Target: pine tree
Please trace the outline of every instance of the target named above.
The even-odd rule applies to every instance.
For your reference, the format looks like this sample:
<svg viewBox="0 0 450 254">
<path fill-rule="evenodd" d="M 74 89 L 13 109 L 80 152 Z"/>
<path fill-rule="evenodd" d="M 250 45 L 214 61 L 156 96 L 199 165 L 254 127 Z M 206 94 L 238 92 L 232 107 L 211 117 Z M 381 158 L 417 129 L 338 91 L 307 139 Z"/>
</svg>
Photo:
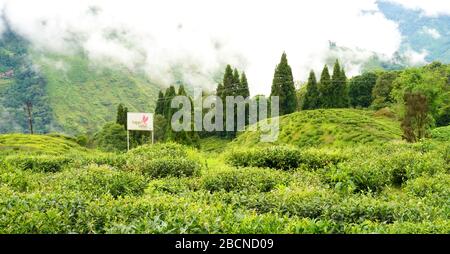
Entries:
<svg viewBox="0 0 450 254">
<path fill-rule="evenodd" d="M 318 88 L 316 77 L 314 71 L 311 70 L 306 88 L 306 93 L 304 101 L 303 108 L 305 110 L 311 109 L 315 109 L 319 107 L 319 103 L 320 95 Z"/>
<path fill-rule="evenodd" d="M 241 92 L 240 75 L 237 69 L 235 68 L 233 72 L 233 90 L 232 94 L 233 96 L 237 96 L 240 95 Z"/>
<path fill-rule="evenodd" d="M 226 67 L 223 79 L 223 91 L 222 95 L 225 97 L 227 96 L 231 96 L 233 91 L 235 81 L 233 73 L 233 71 L 230 65 L 226 65 L 228 66 Z"/>
<path fill-rule="evenodd" d="M 163 115 L 164 113 L 164 102 L 165 104 L 164 98 L 164 94 L 160 89 L 158 96 L 158 100 L 156 104 L 155 113 L 156 114 Z"/>
<path fill-rule="evenodd" d="M 319 102 L 320 106 L 320 108 L 330 108 L 331 106 L 330 100 L 332 99 L 332 91 L 331 80 L 329 72 L 328 67 L 329 66 L 325 65 L 322 71 L 320 80 L 319 84 L 320 98 Z"/>
<path fill-rule="evenodd" d="M 244 98 L 248 98 L 250 95 L 248 83 L 247 78 L 245 73 L 244 71 L 241 75 L 240 86 L 240 96 L 241 94 Z"/>
<path fill-rule="evenodd" d="M 331 81 L 332 91 L 333 89 L 331 96 L 330 107 L 335 108 L 340 108 L 347 107 L 348 103 L 348 100 L 346 94 L 346 78 L 344 70 L 341 67 L 338 60 L 336 59 L 333 70 L 333 73 Z"/>
<path fill-rule="evenodd" d="M 172 100 L 176 95 L 176 91 L 174 86 L 170 86 L 166 91 L 165 93 L 164 100 L 164 115 L 168 121 L 170 121 L 173 113 L 170 105 Z"/>
<path fill-rule="evenodd" d="M 279 96 L 279 101 L 280 105 L 279 111 L 280 115 L 289 114 L 293 112 L 297 109 L 297 100 L 293 78 L 291 67 L 289 66 L 286 53 L 283 53 L 280 62 L 277 66 L 274 75 L 271 91 L 271 96 Z"/>
</svg>

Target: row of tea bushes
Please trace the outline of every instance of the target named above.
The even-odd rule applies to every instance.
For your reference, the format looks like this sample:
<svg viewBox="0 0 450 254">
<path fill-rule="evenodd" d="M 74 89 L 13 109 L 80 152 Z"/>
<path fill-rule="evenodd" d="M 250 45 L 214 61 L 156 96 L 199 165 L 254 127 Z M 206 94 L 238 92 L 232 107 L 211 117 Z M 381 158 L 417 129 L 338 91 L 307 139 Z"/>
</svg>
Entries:
<svg viewBox="0 0 450 254">
<path fill-rule="evenodd" d="M 357 157 L 350 161 L 340 163 L 324 170 L 326 179 L 337 188 L 343 190 L 359 192 L 361 191 L 378 192 L 387 186 L 401 186 L 408 180 L 423 176 L 432 176 L 439 173 L 444 173 L 447 171 L 446 167 L 447 163 L 441 155 L 436 153 L 425 153 L 410 151 L 399 151 L 386 155 L 369 155 Z"/>
<path fill-rule="evenodd" d="M 339 151 L 335 151 L 316 149 L 301 150 L 301 149 L 288 146 L 273 146 L 264 148 L 243 150 L 235 150 L 229 153 L 228 154 L 226 159 L 228 164 L 237 167 L 254 167 L 271 168 L 285 170 L 296 169 L 302 165 L 312 169 L 322 168 L 326 166 L 336 164 L 349 158 L 343 153 Z"/>
<path fill-rule="evenodd" d="M 110 166 L 119 169 L 132 171 L 141 173 L 149 177 L 154 178 L 173 176 L 177 177 L 192 176 L 198 175 L 201 167 L 200 162 L 195 158 L 190 158 L 186 147 L 173 143 L 164 143 L 166 144 L 147 145 L 134 149 L 126 154 L 102 153 L 86 154 L 48 155 L 32 155 L 28 154 L 12 155 L 7 156 L 0 160 L 0 164 L 7 168 L 37 172 L 53 173 L 62 171 L 65 168 L 81 168 L 93 164 Z"/>
</svg>

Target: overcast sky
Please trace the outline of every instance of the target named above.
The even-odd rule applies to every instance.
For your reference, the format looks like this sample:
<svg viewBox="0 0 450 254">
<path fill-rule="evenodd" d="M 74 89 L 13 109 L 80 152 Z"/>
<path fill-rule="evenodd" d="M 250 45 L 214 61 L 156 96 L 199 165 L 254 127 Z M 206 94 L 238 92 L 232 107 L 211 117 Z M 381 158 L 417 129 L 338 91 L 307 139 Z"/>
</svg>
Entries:
<svg viewBox="0 0 450 254">
<path fill-rule="evenodd" d="M 98 61 L 113 59 L 131 68 L 143 68 L 153 80 L 163 85 L 169 85 L 174 81 L 170 71 L 173 66 L 181 67 L 186 82 L 211 88 L 216 84 L 211 78 L 213 73 L 225 63 L 230 63 L 246 71 L 250 84 L 252 94 L 269 93 L 274 69 L 283 51 L 287 53 L 296 80 L 304 80 L 311 68 L 319 71 L 323 66 L 328 46 L 328 41 L 333 41 L 342 46 L 376 52 L 389 58 L 400 47 L 401 35 L 395 22 L 386 19 L 379 11 L 375 0 L 313 0 L 309 1 L 287 0 L 173 0 L 147 1 L 129 0 L 125 1 L 99 0 L 0 0 L 0 7 L 13 29 L 30 40 L 36 48 L 55 51 L 62 53 L 70 53 L 71 49 L 67 41 L 76 35 L 91 59 Z M 450 6 L 446 0 L 386 0 L 400 3 L 407 8 L 420 10 L 425 15 L 450 15 Z M 125 34 L 121 39 L 109 40 L 111 31 Z M 346 65 L 351 75 L 358 73 L 360 66 Z M 414 57 L 423 57 L 423 52 L 411 52 Z M 0 24 L 0 31 L 4 28 L 4 24 Z M 357 57 L 368 57 L 363 54 Z"/>
</svg>

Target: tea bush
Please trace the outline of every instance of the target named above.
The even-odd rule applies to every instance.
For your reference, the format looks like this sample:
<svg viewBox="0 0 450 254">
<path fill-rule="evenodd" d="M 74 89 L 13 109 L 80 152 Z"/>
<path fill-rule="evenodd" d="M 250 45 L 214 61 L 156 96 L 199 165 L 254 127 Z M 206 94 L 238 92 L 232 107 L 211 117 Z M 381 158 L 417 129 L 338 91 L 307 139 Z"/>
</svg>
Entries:
<svg viewBox="0 0 450 254">
<path fill-rule="evenodd" d="M 36 172 L 57 172 L 61 170 L 65 166 L 72 162 L 71 158 L 63 156 L 39 155 L 34 156 L 30 155 L 13 155 L 5 157 L 4 163 L 8 166 L 12 168 L 23 170 L 30 170 Z"/>
<path fill-rule="evenodd" d="M 163 143 L 165 144 L 147 145 L 134 149 L 127 154 L 126 165 L 126 169 L 133 171 L 140 172 L 150 177 L 154 178 L 169 177 L 169 176 L 176 177 L 194 176 L 199 174 L 201 168 L 201 164 L 197 160 L 189 158 L 188 155 L 187 148 L 181 145 L 173 143 Z"/>
<path fill-rule="evenodd" d="M 255 167 L 272 168 L 286 170 L 293 169 L 297 168 L 300 164 L 300 152 L 298 149 L 289 147 L 281 146 L 274 146 L 270 147 L 261 149 L 244 150 L 234 151 L 230 153 L 227 157 L 227 161 L 230 165 L 238 167 Z"/>
<path fill-rule="evenodd" d="M 133 158 L 144 157 L 150 159 L 163 157 L 182 158 L 187 156 L 187 149 L 185 146 L 175 143 L 158 143 L 151 145 L 144 145 L 131 150 L 127 153 L 127 157 L 133 159 Z"/>
<path fill-rule="evenodd" d="M 115 197 L 129 195 L 141 195 L 147 186 L 147 181 L 142 175 L 131 172 L 124 172 L 105 166 L 90 165 L 80 169 L 71 169 L 60 173 L 53 178 L 50 183 L 53 187 L 49 190 L 64 191 L 76 191 L 85 192 L 94 195 L 98 195 L 109 194 Z"/>
<path fill-rule="evenodd" d="M 185 158 L 162 157 L 149 160 L 145 160 L 133 164 L 138 166 L 132 169 L 137 170 L 150 177 L 154 178 L 169 177 L 167 176 L 177 177 L 181 177 L 194 176 L 199 174 L 200 170 L 200 164 L 193 160 Z"/>
<path fill-rule="evenodd" d="M 295 169 L 302 165 L 314 170 L 325 167 L 325 166 L 337 164 L 339 162 L 344 161 L 348 158 L 341 151 L 333 151 L 318 149 L 312 149 L 300 150 L 300 149 L 287 146 L 273 146 L 267 148 L 244 150 L 237 150 L 230 152 L 227 156 L 227 163 L 236 167 L 262 167 L 286 170 Z"/>
<path fill-rule="evenodd" d="M 231 169 L 209 172 L 201 178 L 202 187 L 209 191 L 213 192 L 222 190 L 228 192 L 233 191 L 240 192 L 238 191 L 257 192 L 268 192 L 278 185 L 285 185 L 289 183 L 289 175 L 283 172 L 275 171 L 271 169 L 249 168 L 243 168 L 239 169 Z"/>
<path fill-rule="evenodd" d="M 446 200 L 450 200 L 450 175 L 441 173 L 434 176 L 422 176 L 415 179 L 409 180 L 406 184 L 404 188 L 406 192 L 410 193 L 415 196 L 422 197 L 428 197 L 436 195 L 439 198 Z"/>
</svg>

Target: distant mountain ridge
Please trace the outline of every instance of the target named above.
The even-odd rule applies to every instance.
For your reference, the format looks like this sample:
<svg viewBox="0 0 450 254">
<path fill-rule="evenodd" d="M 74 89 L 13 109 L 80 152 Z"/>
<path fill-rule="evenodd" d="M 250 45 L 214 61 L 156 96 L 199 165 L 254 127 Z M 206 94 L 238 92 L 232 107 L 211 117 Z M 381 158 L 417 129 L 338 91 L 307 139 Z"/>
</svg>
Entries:
<svg viewBox="0 0 450 254">
<path fill-rule="evenodd" d="M 403 39 L 400 52 L 411 49 L 417 52 L 426 51 L 427 54 L 425 60 L 429 62 L 438 61 L 445 63 L 450 63 L 450 16 L 442 15 L 431 17 L 423 15 L 420 11 L 407 9 L 398 4 L 385 1 L 378 1 L 377 3 L 380 10 L 387 18 L 399 24 L 399 29 L 402 35 Z"/>
</svg>

